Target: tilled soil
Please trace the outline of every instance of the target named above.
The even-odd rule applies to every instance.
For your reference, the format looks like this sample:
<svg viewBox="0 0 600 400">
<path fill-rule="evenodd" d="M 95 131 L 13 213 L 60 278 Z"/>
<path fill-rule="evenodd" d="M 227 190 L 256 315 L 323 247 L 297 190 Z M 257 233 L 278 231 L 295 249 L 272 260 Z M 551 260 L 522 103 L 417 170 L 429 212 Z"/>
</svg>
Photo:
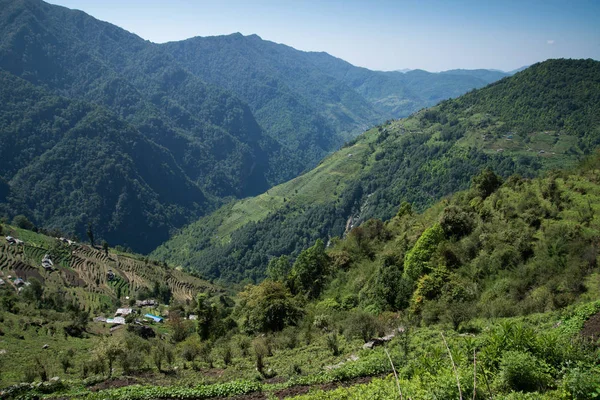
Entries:
<svg viewBox="0 0 600 400">
<path fill-rule="evenodd" d="M 589 339 L 594 341 L 600 339 L 600 312 L 591 317 L 586 321 L 582 330 L 581 329 L 581 334 L 584 338 Z"/>
</svg>

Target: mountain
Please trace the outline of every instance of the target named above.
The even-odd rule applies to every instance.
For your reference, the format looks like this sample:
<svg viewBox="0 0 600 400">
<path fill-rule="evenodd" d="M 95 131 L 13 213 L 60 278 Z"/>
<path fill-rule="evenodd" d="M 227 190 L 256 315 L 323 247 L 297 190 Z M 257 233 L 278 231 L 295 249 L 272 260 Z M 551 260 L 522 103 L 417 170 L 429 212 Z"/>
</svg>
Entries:
<svg viewBox="0 0 600 400">
<path fill-rule="evenodd" d="M 333 57 L 326 53 L 305 53 L 305 57 L 325 72 L 347 84 L 371 102 L 378 111 L 389 118 L 398 118 L 405 117 L 421 109 L 434 105 L 443 100 L 459 96 L 472 89 L 479 88 L 507 76 L 503 73 L 487 70 L 456 70 L 439 73 L 432 73 L 422 70 L 412 70 L 404 72 L 394 71 L 390 72 L 372 71 L 365 68 L 356 67 L 340 59 Z"/>
<path fill-rule="evenodd" d="M 97 20 L 83 13 L 33 0 L 4 1 L 0 15 L 2 38 L 0 45 L 0 68 L 60 95 L 96 103 L 104 106 L 137 128 L 152 141 L 168 149 L 189 177 L 208 191 L 218 196 L 244 196 L 263 191 L 268 187 L 267 176 L 279 172 L 269 172 L 269 158 L 267 152 L 275 157 L 281 152 L 280 146 L 264 134 L 246 105 L 227 92 L 204 83 L 176 63 L 155 45 L 117 27 Z M 286 171 L 286 162 L 279 160 L 276 169 Z M 290 154 L 282 159 L 294 159 Z"/>
<path fill-rule="evenodd" d="M 411 202 L 416 210 L 422 210 L 442 197 L 468 187 L 472 177 L 487 166 L 505 178 L 515 173 L 530 178 L 545 169 L 560 168 L 573 164 L 584 154 L 592 152 L 600 141 L 600 122 L 598 118 L 600 106 L 600 62 L 589 60 L 548 60 L 510 77 L 402 120 L 390 122 L 368 131 L 344 148 L 325 159 L 313 170 L 291 181 L 273 188 L 259 196 L 232 203 L 191 225 L 153 252 L 153 256 L 196 270 L 205 276 L 229 281 L 258 280 L 264 276 L 265 267 L 271 258 L 286 254 L 296 256 L 316 240 L 343 235 L 352 227 L 370 218 L 390 219 L 403 201 Z"/>
<path fill-rule="evenodd" d="M 13 213 L 30 215 L 34 221 L 43 221 L 48 228 L 58 228 L 71 232 L 85 232 L 88 223 L 92 223 L 98 236 L 113 243 L 126 244 L 148 252 L 155 245 L 168 238 L 170 230 L 185 223 L 194 215 L 201 216 L 214 202 L 193 182 L 187 178 L 170 153 L 144 136 L 136 129 L 107 110 L 95 104 L 67 99 L 47 92 L 5 72 L 0 72 L 0 122 L 0 176 L 8 178 L 9 190 L 0 209 L 7 214 Z"/>
<path fill-rule="evenodd" d="M 490 71 L 483 77 L 483 70 L 476 70 L 471 76 L 466 69 L 463 74 L 447 74 L 379 72 L 357 67 L 326 53 L 302 52 L 285 45 L 264 40 L 256 35 L 244 36 L 237 33 L 232 35 L 213 37 L 198 37 L 178 42 L 167 43 L 163 46 L 176 60 L 205 81 L 227 88 L 249 104 L 259 122 L 269 134 L 297 152 L 305 153 L 304 161 L 313 165 L 325 155 L 367 128 L 388 119 L 404 117 L 420 109 L 485 85 L 507 75 Z"/>
<path fill-rule="evenodd" d="M 15 151 L 0 160 L 0 210 L 10 218 L 23 213 L 37 225 L 64 229 L 84 237 L 88 222 L 94 225 L 98 237 L 145 253 L 165 240 L 169 233 L 233 198 L 256 195 L 315 166 L 320 159 L 368 127 L 484 85 L 486 81 L 468 74 L 380 73 L 359 68 L 323 53 L 306 53 L 252 36 L 235 35 L 196 39 L 157 45 L 108 23 L 97 20 L 87 14 L 35 0 L 0 0 L 0 71 L 7 84 L 0 91 L 4 99 L 1 134 L 6 143 L 16 140 Z M 74 108 L 83 108 L 79 114 L 70 111 Z M 103 151 L 91 151 L 96 144 Z"/>
</svg>

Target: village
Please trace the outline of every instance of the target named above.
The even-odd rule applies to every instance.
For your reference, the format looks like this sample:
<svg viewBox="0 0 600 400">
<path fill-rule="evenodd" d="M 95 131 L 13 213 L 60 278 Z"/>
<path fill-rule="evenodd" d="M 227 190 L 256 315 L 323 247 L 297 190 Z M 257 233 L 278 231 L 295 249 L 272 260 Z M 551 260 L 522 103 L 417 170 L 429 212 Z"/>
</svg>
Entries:
<svg viewBox="0 0 600 400">
<path fill-rule="evenodd" d="M 124 295 L 123 300 L 128 306 L 119 306 L 114 313 L 101 312 L 93 318 L 91 322 L 110 325 L 110 333 L 130 324 L 146 336 L 155 337 L 155 331 L 147 325 L 161 324 L 167 320 L 169 315 L 169 305 L 160 303 L 155 299 L 135 299 Z M 34 275 L 22 274 L 18 277 L 18 272 L 4 276 L 4 271 L 0 271 L 0 287 L 11 287 L 18 295 L 33 283 L 28 279 Z M 60 270 L 50 254 L 45 252 L 38 264 L 48 275 Z M 6 243 L 11 247 L 19 248 L 18 252 L 22 252 L 26 245 L 23 240 L 10 236 L 5 236 Z M 56 237 L 57 242 L 72 248 L 82 247 L 74 241 L 63 237 Z M 106 273 L 106 283 L 112 283 L 117 282 L 121 279 L 111 268 Z M 197 320 L 197 315 L 191 314 L 186 317 L 191 320 Z M 117 299 L 119 304 L 121 299 Z"/>
</svg>

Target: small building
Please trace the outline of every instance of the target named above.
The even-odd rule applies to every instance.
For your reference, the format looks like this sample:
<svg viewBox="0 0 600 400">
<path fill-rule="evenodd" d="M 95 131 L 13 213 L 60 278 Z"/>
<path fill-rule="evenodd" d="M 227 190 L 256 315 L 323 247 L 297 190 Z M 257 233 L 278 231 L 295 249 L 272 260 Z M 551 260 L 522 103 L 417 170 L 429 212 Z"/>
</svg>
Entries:
<svg viewBox="0 0 600 400">
<path fill-rule="evenodd" d="M 5 285 L 5 281 L 4 280 L 0 278 L 0 286 Z"/>
<path fill-rule="evenodd" d="M 16 239 L 14 237 L 10 236 L 6 236 L 5 238 L 8 243 L 10 244 L 14 244 L 16 243 Z"/>
<path fill-rule="evenodd" d="M 17 245 L 24 245 L 24 241 L 23 241 L 19 239 L 14 239 L 14 243 Z"/>
<path fill-rule="evenodd" d="M 95 322 L 107 322 L 107 318 L 103 317 L 96 317 L 92 320 Z"/>
<path fill-rule="evenodd" d="M 14 285 L 17 286 L 21 286 L 25 285 L 25 281 L 24 280 L 20 278 L 16 278 L 13 282 Z"/>
<path fill-rule="evenodd" d="M 110 269 L 107 273 L 107 280 L 110 281 L 114 280 L 115 279 L 115 275 L 113 271 L 111 270 Z"/>
<path fill-rule="evenodd" d="M 112 324 L 116 324 L 125 325 L 126 323 L 125 318 L 123 317 L 113 317 L 115 318 L 110 318 L 106 320 L 106 323 Z"/>
<path fill-rule="evenodd" d="M 134 309 L 130 308 L 120 308 L 115 312 L 115 316 L 122 316 L 124 317 L 132 313 Z"/>
<path fill-rule="evenodd" d="M 198 316 L 194 314 L 190 314 L 188 317 L 189 320 L 198 320 Z"/>
<path fill-rule="evenodd" d="M 136 306 L 139 307 L 153 307 L 158 305 L 158 303 L 156 300 L 150 299 L 146 299 L 148 300 L 136 300 Z"/>
<path fill-rule="evenodd" d="M 47 254 L 45 254 L 42 260 L 42 267 L 46 270 L 52 270 L 53 268 L 53 263 L 49 255 Z"/>
<path fill-rule="evenodd" d="M 73 241 L 63 237 L 58 238 L 59 241 L 66 244 L 70 246 L 71 245 L 75 244 L 77 243 Z"/>
<path fill-rule="evenodd" d="M 163 322 L 163 318 L 158 316 L 153 315 L 148 313 L 143 316 L 151 319 L 155 322 L 159 323 Z"/>
</svg>

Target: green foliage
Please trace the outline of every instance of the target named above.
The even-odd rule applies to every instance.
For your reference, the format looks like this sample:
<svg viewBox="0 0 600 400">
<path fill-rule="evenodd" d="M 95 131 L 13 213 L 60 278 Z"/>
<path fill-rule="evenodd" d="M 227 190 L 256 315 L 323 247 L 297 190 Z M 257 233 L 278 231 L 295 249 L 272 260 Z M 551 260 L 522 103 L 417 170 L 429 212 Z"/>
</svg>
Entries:
<svg viewBox="0 0 600 400">
<path fill-rule="evenodd" d="M 567 373 L 563 380 L 562 388 L 564 391 L 567 398 L 575 400 L 590 400 L 600 398 L 600 371 L 596 368 L 575 367 Z"/>
<path fill-rule="evenodd" d="M 272 280 L 275 281 L 285 282 L 287 279 L 292 267 L 289 257 L 283 254 L 281 257 L 271 259 L 267 265 L 266 274 L 267 277 Z"/>
<path fill-rule="evenodd" d="M 506 351 L 501 359 L 499 368 L 500 370 L 498 378 L 501 386 L 505 387 L 509 390 L 529 392 L 534 391 L 540 391 L 547 387 L 551 380 L 548 367 L 545 363 L 534 356 L 528 353 L 517 351 Z"/>
<path fill-rule="evenodd" d="M 12 224 L 22 229 L 31 230 L 33 230 L 35 226 L 34 225 L 25 215 L 20 214 L 15 216 L 12 221 Z"/>
<path fill-rule="evenodd" d="M 266 280 L 256 286 L 250 285 L 246 287 L 244 291 L 239 294 L 240 302 L 238 311 L 242 317 L 242 325 L 245 330 L 249 332 L 261 332 L 280 331 L 286 326 L 296 324 L 302 314 L 302 310 L 292 297 L 288 288 L 283 283 Z"/>
<path fill-rule="evenodd" d="M 309 298 L 315 298 L 319 296 L 325 285 L 328 272 L 329 262 L 329 258 L 325 252 L 325 246 L 322 240 L 318 239 L 313 246 L 303 251 L 298 257 L 293 265 L 289 275 L 289 281 L 293 292 L 305 294 Z"/>
<path fill-rule="evenodd" d="M 413 247 L 406 255 L 404 262 L 404 276 L 414 281 L 431 269 L 429 262 L 435 251 L 438 245 L 445 237 L 444 231 L 440 224 L 436 224 L 425 230 L 419 238 Z"/>
</svg>

